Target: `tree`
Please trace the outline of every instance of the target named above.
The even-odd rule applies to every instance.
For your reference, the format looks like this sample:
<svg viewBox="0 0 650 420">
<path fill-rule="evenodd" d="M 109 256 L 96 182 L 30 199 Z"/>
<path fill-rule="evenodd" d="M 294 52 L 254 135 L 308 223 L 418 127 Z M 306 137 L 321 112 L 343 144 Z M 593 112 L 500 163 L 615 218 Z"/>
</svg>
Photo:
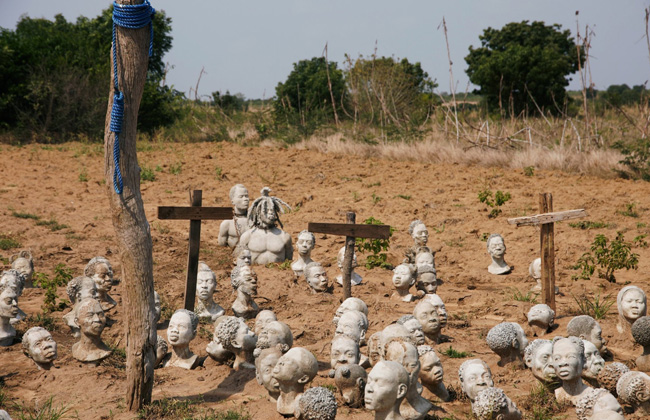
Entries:
<svg viewBox="0 0 650 420">
<path fill-rule="evenodd" d="M 548 26 L 541 22 L 523 21 L 519 23 L 509 23 L 499 30 L 491 28 L 485 29 L 483 35 L 479 36 L 481 47 L 477 48 L 470 46 L 469 54 L 464 58 L 468 65 L 466 72 L 471 82 L 481 88 L 475 92 L 484 95 L 490 108 L 500 110 L 502 114 L 516 115 L 524 111 L 533 111 L 538 108 L 545 112 L 558 112 L 567 98 L 565 89 L 571 79 L 566 77 L 578 71 L 578 48 L 580 48 L 580 65 L 584 64 L 585 54 L 581 47 L 577 47 L 569 30 L 561 31 L 561 25 L 556 24 Z"/>
</svg>

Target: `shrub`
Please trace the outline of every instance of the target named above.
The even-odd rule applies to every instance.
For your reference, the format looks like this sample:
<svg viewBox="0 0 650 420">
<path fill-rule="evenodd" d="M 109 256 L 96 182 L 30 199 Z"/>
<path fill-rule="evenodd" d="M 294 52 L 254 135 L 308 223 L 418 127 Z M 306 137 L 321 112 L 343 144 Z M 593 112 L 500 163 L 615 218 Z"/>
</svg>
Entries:
<svg viewBox="0 0 650 420">
<path fill-rule="evenodd" d="M 631 243 L 625 241 L 622 232 L 618 232 L 616 238 L 608 243 L 608 239 L 602 234 L 597 235 L 591 246 L 591 253 L 587 252 L 580 257 L 574 269 L 582 269 L 581 275 L 574 276 L 574 279 L 578 278 L 589 279 L 598 267 L 598 276 L 614 283 L 615 281 L 614 271 L 624 268 L 627 270 L 638 268 L 638 259 L 639 255 L 631 251 Z"/>
<path fill-rule="evenodd" d="M 11 236 L 3 234 L 0 234 L 0 249 L 5 250 L 7 250 L 15 248 L 20 248 L 21 244 L 18 240 Z"/>
<path fill-rule="evenodd" d="M 600 293 L 599 291 L 593 299 L 591 299 L 585 295 L 579 297 L 573 296 L 574 300 L 578 306 L 579 311 L 581 315 L 588 315 L 597 320 L 604 318 L 611 307 L 615 302 L 611 295 L 607 295 L 601 301 Z"/>
<path fill-rule="evenodd" d="M 512 197 L 509 192 L 504 192 L 497 190 L 495 194 L 487 188 L 478 193 L 478 198 L 481 203 L 484 203 L 492 209 L 488 217 L 493 218 L 497 217 L 503 211 L 499 208 Z"/>
<path fill-rule="evenodd" d="M 356 240 L 356 245 L 359 252 L 364 253 L 370 252 L 371 254 L 367 256 L 365 266 L 369 269 L 376 267 L 387 269 L 391 269 L 393 267 L 387 261 L 387 254 L 383 251 L 387 251 L 390 245 L 390 239 L 380 239 L 358 238 Z M 370 217 L 363 222 L 364 224 L 373 225 L 380 225 L 384 224 L 380 220 Z M 390 235 L 391 237 L 394 230 L 391 226 L 390 231 Z"/>
<path fill-rule="evenodd" d="M 450 345 L 448 349 L 442 351 L 442 355 L 443 354 L 451 358 L 464 358 L 473 356 L 474 355 L 470 352 L 459 351 L 455 349 Z"/>
<path fill-rule="evenodd" d="M 650 139 L 646 138 L 644 139 L 640 139 L 630 144 L 615 143 L 613 147 L 619 149 L 624 156 L 624 159 L 619 162 L 627 167 L 627 171 L 618 171 L 621 176 L 625 178 L 637 179 L 641 179 L 646 181 L 650 181 Z"/>
</svg>

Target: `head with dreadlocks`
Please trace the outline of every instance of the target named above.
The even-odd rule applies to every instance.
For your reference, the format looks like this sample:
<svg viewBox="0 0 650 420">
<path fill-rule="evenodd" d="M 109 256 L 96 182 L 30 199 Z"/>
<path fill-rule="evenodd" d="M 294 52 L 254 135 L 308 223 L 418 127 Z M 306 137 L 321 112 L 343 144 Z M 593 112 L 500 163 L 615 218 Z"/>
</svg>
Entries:
<svg viewBox="0 0 650 420">
<path fill-rule="evenodd" d="M 261 196 L 254 201 L 249 212 L 248 217 L 249 227 L 255 227 L 263 229 L 267 229 L 275 227 L 278 224 L 283 227 L 282 223 L 279 219 L 279 214 L 284 212 L 283 206 L 287 207 L 290 211 L 290 206 L 282 200 L 274 196 L 269 196 L 271 189 L 268 187 L 264 187 L 261 191 Z"/>
</svg>

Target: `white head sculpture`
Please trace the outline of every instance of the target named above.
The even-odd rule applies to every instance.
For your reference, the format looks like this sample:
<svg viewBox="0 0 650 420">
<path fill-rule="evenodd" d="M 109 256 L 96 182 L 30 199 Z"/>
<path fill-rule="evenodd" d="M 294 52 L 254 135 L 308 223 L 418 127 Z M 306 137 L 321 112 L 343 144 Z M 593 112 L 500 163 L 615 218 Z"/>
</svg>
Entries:
<svg viewBox="0 0 650 420">
<path fill-rule="evenodd" d="M 617 393 L 620 400 L 632 406 L 638 414 L 645 416 L 650 415 L 650 376 L 642 372 L 634 371 L 630 371 L 621 376 L 617 383 Z"/>
<path fill-rule="evenodd" d="M 81 334 L 80 341 L 74 344 L 72 348 L 72 354 L 74 358 L 83 362 L 97 363 L 109 356 L 112 351 L 101 339 L 101 334 L 106 324 L 106 318 L 100 302 L 91 298 L 85 298 L 79 302 L 75 307 L 75 323 L 79 326 Z"/>
<path fill-rule="evenodd" d="M 581 315 L 571 319 L 567 326 L 567 336 L 575 336 L 588 341 L 595 345 L 602 355 L 606 350 L 605 341 L 602 337 L 602 329 L 598 322 L 590 316 L 586 315 Z"/>
<path fill-rule="evenodd" d="M 244 247 L 238 249 L 240 250 L 237 253 L 237 257 L 235 263 L 236 266 L 246 265 L 247 266 L 251 266 L 252 264 L 252 255 L 249 249 L 247 248 L 242 248 Z"/>
<path fill-rule="evenodd" d="M 201 360 L 189 349 L 189 344 L 196 336 L 199 319 L 197 315 L 193 312 L 185 309 L 177 309 L 171 317 L 167 330 L 167 338 L 169 343 L 172 347 L 172 355 L 169 361 L 165 365 L 166 367 L 173 366 L 180 367 L 186 369 L 193 369 L 200 364 Z"/>
<path fill-rule="evenodd" d="M 640 288 L 636 286 L 626 286 L 621 289 L 617 296 L 617 303 L 619 318 L 617 326 L 618 332 L 622 334 L 630 331 L 631 326 L 634 321 L 639 318 L 646 315 L 647 311 L 647 302 L 645 292 Z"/>
<path fill-rule="evenodd" d="M 215 273 L 204 263 L 200 262 L 199 265 L 199 270 L 197 274 L 196 294 L 198 299 L 194 311 L 200 319 L 207 319 L 213 322 L 219 317 L 224 315 L 225 311 L 221 306 L 214 302 L 213 296 L 217 286 L 217 281 Z"/>
<path fill-rule="evenodd" d="M 274 369 L 277 362 L 283 353 L 277 348 L 267 348 L 260 351 L 255 360 L 256 377 L 258 384 L 262 385 L 267 391 L 269 395 L 269 401 L 276 403 L 280 393 L 279 383 L 272 376 L 273 369 Z"/>
<path fill-rule="evenodd" d="M 260 336 L 261 330 L 267 326 L 270 322 L 277 321 L 277 317 L 273 311 L 269 310 L 262 310 L 255 316 L 255 324 L 254 329 L 255 335 Z"/>
<path fill-rule="evenodd" d="M 297 277 L 301 276 L 306 265 L 312 262 L 311 253 L 315 246 L 315 235 L 307 230 L 303 230 L 298 235 L 296 243 L 296 248 L 298 252 L 298 259 L 291 264 L 291 267 Z"/>
<path fill-rule="evenodd" d="M 608 390 L 601 388 L 591 388 L 576 402 L 576 413 L 579 420 L 595 420 L 612 419 L 611 415 L 614 413 L 618 414 L 620 419 L 624 419 L 623 414 L 623 409 L 614 396 Z"/>
<path fill-rule="evenodd" d="M 98 292 L 96 283 L 92 278 L 85 276 L 79 276 L 70 280 L 67 285 L 66 290 L 70 302 L 74 305 L 70 312 L 62 317 L 70 328 L 73 337 L 78 338 L 80 335 L 79 327 L 75 321 L 75 310 L 74 308 L 78 303 L 87 298 L 98 299 Z"/>
<path fill-rule="evenodd" d="M 168 354 L 169 346 L 166 340 L 161 336 L 157 334 L 156 347 L 156 359 L 154 365 L 154 369 L 161 367 L 165 358 L 166 358 Z"/>
<path fill-rule="evenodd" d="M 261 349 L 277 347 L 284 354 L 293 346 L 293 336 L 289 326 L 286 323 L 278 321 L 271 321 L 262 328 L 257 338 L 256 349 Z"/>
<path fill-rule="evenodd" d="M 489 273 L 498 275 L 507 274 L 511 271 L 511 267 L 505 262 L 504 257 L 506 252 L 506 248 L 503 237 L 499 234 L 491 234 L 487 240 L 487 250 L 492 259 L 492 263 L 488 268 Z"/>
<path fill-rule="evenodd" d="M 336 399 L 331 391 L 323 387 L 314 387 L 305 391 L 298 400 L 295 410 L 294 415 L 297 420 L 335 420 L 337 412 L 337 406 Z"/>
<path fill-rule="evenodd" d="M 97 285 L 98 299 L 101 303 L 104 310 L 110 309 L 117 304 L 113 298 L 107 293 L 111 290 L 113 282 L 113 271 L 110 262 L 104 257 L 98 256 L 91 259 L 86 266 L 84 270 L 84 275 L 93 279 Z"/>
<path fill-rule="evenodd" d="M 601 356 L 596 347 L 589 341 L 583 339 L 585 362 L 585 367 L 582 373 L 582 377 L 587 380 L 590 380 L 596 382 L 598 375 L 603 368 L 605 364 L 604 360 Z"/>
<path fill-rule="evenodd" d="M 10 321 L 18 315 L 18 306 L 17 302 L 18 294 L 15 289 L 8 283 L 2 283 L 0 286 L 0 346 L 9 346 L 13 344 L 13 340 L 16 335 L 16 331 Z"/>
<path fill-rule="evenodd" d="M 305 348 L 299 347 L 291 349 L 279 359 L 272 373 L 272 377 L 278 382 L 280 390 L 280 394 L 277 400 L 277 411 L 283 415 L 290 415 L 294 414 L 298 400 L 303 392 L 306 385 L 313 380 L 318 371 L 318 362 L 315 356 Z"/>
<path fill-rule="evenodd" d="M 436 310 L 438 314 L 440 321 L 441 328 L 446 326 L 448 318 L 448 316 L 444 302 L 442 300 L 438 294 L 426 294 L 422 299 L 429 302 Z"/>
<path fill-rule="evenodd" d="M 215 321 L 213 334 L 212 341 L 210 341 L 206 347 L 206 351 L 209 356 L 213 360 L 218 364 L 226 364 L 235 358 L 234 353 L 230 351 L 225 349 L 219 338 L 217 334 L 220 324 L 228 319 L 228 317 L 222 316 Z"/>
<path fill-rule="evenodd" d="M 395 291 L 392 296 L 406 302 L 411 302 L 415 300 L 415 297 L 410 293 L 410 289 L 416 281 L 415 273 L 415 267 L 408 264 L 399 264 L 394 270 L 392 281 Z"/>
<path fill-rule="evenodd" d="M 359 285 L 362 281 L 362 277 L 353 270 L 358 266 L 358 263 L 356 253 L 353 248 L 352 266 L 351 281 L 351 285 Z M 337 255 L 337 265 L 340 270 L 342 270 L 344 260 L 345 252 L 345 245 L 339 251 Z M 336 282 L 341 285 L 343 284 L 343 274 L 336 277 Z"/>
<path fill-rule="evenodd" d="M 327 292 L 330 290 L 329 280 L 327 276 L 327 273 L 320 263 L 316 262 L 309 262 L 304 268 L 304 273 L 307 283 L 311 289 L 312 293 L 316 293 Z"/>
<path fill-rule="evenodd" d="M 253 352 L 255 349 L 257 338 L 249 329 L 243 319 L 238 317 L 226 316 L 219 324 L 215 331 L 216 336 L 225 349 L 235 354 L 235 361 L 232 367 L 236 370 L 247 368 L 252 369 L 256 367 L 253 364 Z"/>
<path fill-rule="evenodd" d="M 425 294 L 435 294 L 437 290 L 438 285 L 437 274 L 436 269 L 431 265 L 422 265 L 417 267 L 416 282 L 416 288 L 421 291 Z"/>
<path fill-rule="evenodd" d="M 375 419 L 402 419 L 399 408 L 408 393 L 409 376 L 407 371 L 400 363 L 392 361 L 380 361 L 373 367 L 368 376 L 368 382 L 366 386 L 364 400 L 366 409 L 375 411 Z"/>
<path fill-rule="evenodd" d="M 363 300 L 354 297 L 350 297 L 343 301 L 336 311 L 333 320 L 334 325 L 337 325 L 340 318 L 343 313 L 351 310 L 355 310 L 364 313 L 364 315 L 368 316 L 368 308 L 366 304 Z"/>
<path fill-rule="evenodd" d="M 427 229 L 425 225 L 421 220 L 415 220 L 410 223 L 408 231 L 412 238 L 414 242 L 415 247 L 426 247 L 427 245 L 429 234 Z"/>
<path fill-rule="evenodd" d="M 23 351 L 25 355 L 34 361 L 39 370 L 42 369 L 49 370 L 52 366 L 54 361 L 57 357 L 57 345 L 52 336 L 47 330 L 41 327 L 32 327 L 24 333 L 22 340 Z"/>
<path fill-rule="evenodd" d="M 340 335 L 334 337 L 331 343 L 330 362 L 331 369 L 329 375 L 330 377 L 334 377 L 335 372 L 339 367 L 347 365 L 358 365 L 360 361 L 359 343 L 353 338 L 345 335 Z"/>
<path fill-rule="evenodd" d="M 348 365 L 342 365 L 336 369 L 334 377 L 336 386 L 342 397 L 345 404 L 353 408 L 358 408 L 363 404 L 363 400 L 367 378 L 367 374 L 364 368 L 363 368 L 357 364 L 352 364 Z"/>
<path fill-rule="evenodd" d="M 425 344 L 425 336 L 423 331 L 422 326 L 418 320 L 412 315 L 404 315 L 398 319 L 397 323 L 403 325 L 409 332 L 412 336 L 415 345 L 419 346 Z"/>
<path fill-rule="evenodd" d="M 434 343 L 437 344 L 440 339 L 440 334 L 442 326 L 439 314 L 437 309 L 428 299 L 423 299 L 414 308 L 413 314 L 417 321 L 422 325 L 422 329 L 426 337 Z"/>
<path fill-rule="evenodd" d="M 154 322 L 156 325 L 159 321 L 161 316 L 161 311 L 162 311 L 160 295 L 155 291 L 154 292 Z"/>
<path fill-rule="evenodd" d="M 259 311 L 258 306 L 252 297 L 257 295 L 257 276 L 250 266 L 236 266 L 231 273 L 231 282 L 232 286 L 237 292 L 237 297 L 232 306 L 232 310 L 236 316 L 248 319 L 255 317 Z"/>
<path fill-rule="evenodd" d="M 22 295 L 26 282 L 25 276 L 19 271 L 15 269 L 10 269 L 1 273 L 3 274 L 0 277 L 0 288 L 7 287 L 12 289 L 16 294 L 16 301 Z M 26 319 L 26 314 L 17 306 L 17 312 L 15 316 L 8 321 L 13 324 L 19 321 Z"/>
<path fill-rule="evenodd" d="M 567 338 L 557 337 L 553 340 L 553 349 L 552 353 L 553 363 L 558 378 L 563 386 L 555 390 L 555 396 L 559 403 L 568 402 L 574 406 L 588 388 L 582 381 L 581 376 L 585 366 L 584 346 L 583 341 L 577 337 L 571 336 Z"/>
<path fill-rule="evenodd" d="M 340 335 L 347 335 L 351 337 L 361 344 L 365 342 L 365 338 L 368 326 L 368 321 L 366 316 L 362 312 L 354 311 L 347 311 L 341 315 L 335 331 L 335 336 Z"/>
<path fill-rule="evenodd" d="M 650 371 L 650 317 L 646 316 L 642 316 L 635 321 L 631 327 L 632 335 L 636 342 L 643 347 L 642 355 L 637 358 L 636 361 L 637 369 L 647 372 Z"/>
<path fill-rule="evenodd" d="M 419 379 L 422 385 L 426 388 L 443 402 L 449 401 L 450 396 L 443 382 L 443 378 L 444 372 L 442 364 L 438 356 L 433 348 L 427 345 L 421 345 L 417 347 L 421 367 L 419 375 Z"/>
<path fill-rule="evenodd" d="M 491 387 L 481 391 L 477 394 L 476 398 L 472 405 L 472 409 L 474 414 L 478 420 L 521 420 L 522 414 L 512 400 L 506 396 L 502 389 Z"/>
<path fill-rule="evenodd" d="M 618 362 L 614 362 L 606 365 L 601 370 L 598 376 L 598 382 L 600 386 L 606 389 L 615 396 L 617 395 L 616 389 L 617 383 L 621 376 L 625 373 L 629 372 L 630 370 L 625 364 Z"/>
<path fill-rule="evenodd" d="M 536 280 L 540 280 L 541 278 L 541 258 L 537 257 L 539 258 L 534 259 L 529 266 L 529 274 L 532 278 Z"/>
<path fill-rule="evenodd" d="M 489 387 L 493 387 L 494 385 L 491 372 L 487 364 L 480 359 L 471 359 L 462 363 L 459 369 L 458 374 L 461 384 L 461 388 L 473 404 L 479 392 Z"/>
<path fill-rule="evenodd" d="M 545 334 L 550 329 L 554 322 L 555 315 L 555 311 L 545 304 L 538 304 L 533 306 L 532 306 L 527 315 L 528 323 L 534 331 L 535 335 L 540 336 Z"/>
<path fill-rule="evenodd" d="M 218 238 L 218 245 L 223 246 L 235 247 L 238 244 L 240 236 L 247 230 L 247 216 L 249 201 L 249 193 L 245 186 L 241 184 L 236 184 L 230 189 L 229 194 L 230 199 L 233 206 L 234 215 L 232 220 L 225 220 L 221 222 Z"/>
<path fill-rule="evenodd" d="M 373 366 L 383 358 L 383 353 L 381 346 L 382 330 L 377 332 L 373 333 L 367 341 L 368 353 L 368 359 L 371 366 Z"/>
<path fill-rule="evenodd" d="M 528 344 L 528 341 L 523 330 L 519 324 L 510 322 L 506 322 L 495 325 L 488 333 L 486 337 L 487 343 L 491 350 L 500 356 L 498 366 L 504 366 L 512 362 L 517 362 L 523 364 L 523 358 L 524 350 Z"/>
<path fill-rule="evenodd" d="M 32 282 L 32 278 L 34 270 L 33 259 L 30 251 L 24 250 L 18 254 L 12 255 L 10 259 L 12 269 L 19 271 L 24 277 L 25 283 L 24 287 L 29 288 L 33 287 Z"/>
<path fill-rule="evenodd" d="M 557 377 L 555 371 L 552 361 L 552 342 L 549 340 L 541 339 L 537 339 L 528 344 L 524 351 L 524 360 L 527 367 L 531 369 L 533 376 L 542 383 L 547 384 L 557 381 Z"/>
</svg>

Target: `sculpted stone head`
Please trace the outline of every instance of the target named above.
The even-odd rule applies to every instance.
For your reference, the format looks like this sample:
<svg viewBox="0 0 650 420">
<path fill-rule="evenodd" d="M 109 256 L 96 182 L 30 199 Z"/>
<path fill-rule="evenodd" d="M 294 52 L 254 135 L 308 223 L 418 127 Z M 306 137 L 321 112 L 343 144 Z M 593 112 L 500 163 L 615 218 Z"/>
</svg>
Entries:
<svg viewBox="0 0 650 420">
<path fill-rule="evenodd" d="M 404 289 L 408 290 L 415 282 L 415 275 L 414 267 L 407 264 L 399 264 L 393 271 L 394 273 L 392 278 L 393 286 L 397 289 Z"/>
<path fill-rule="evenodd" d="M 345 246 L 343 246 L 339 251 L 337 257 L 337 264 L 340 270 L 342 268 L 345 254 Z M 356 257 L 356 252 L 353 252 L 352 268 L 355 269 L 358 265 L 357 256 Z"/>
<path fill-rule="evenodd" d="M 368 359 L 372 367 L 383 358 L 382 350 L 381 345 L 381 336 L 382 332 L 379 331 L 372 334 L 368 340 L 367 344 L 368 348 Z"/>
<path fill-rule="evenodd" d="M 444 371 L 440 359 L 433 348 L 427 345 L 421 345 L 417 347 L 421 366 L 419 378 L 423 385 L 435 386 L 443 382 Z"/>
<path fill-rule="evenodd" d="M 293 345 L 293 336 L 290 328 L 286 323 L 278 321 L 271 321 L 263 328 L 262 328 L 258 337 L 256 346 L 258 349 L 262 349 L 274 347 L 278 347 L 282 353 L 286 353 Z"/>
<path fill-rule="evenodd" d="M 386 359 L 386 352 L 388 344 L 392 341 L 396 339 L 402 340 L 410 343 L 416 345 L 411 333 L 403 325 L 396 323 L 393 324 L 390 324 L 383 329 L 379 335 L 379 348 L 381 359 Z"/>
<path fill-rule="evenodd" d="M 541 279 L 541 258 L 536 258 L 529 266 L 529 275 L 534 279 Z"/>
<path fill-rule="evenodd" d="M 619 291 L 617 298 L 617 304 L 620 322 L 626 321 L 630 326 L 636 319 L 646 315 L 647 309 L 647 304 L 645 292 L 637 286 L 626 286 Z"/>
<path fill-rule="evenodd" d="M 428 300 L 421 300 L 415 307 L 413 313 L 414 317 L 419 321 L 422 326 L 422 329 L 426 337 L 437 343 L 440 333 L 441 327 L 442 329 L 440 318 L 436 307 Z"/>
<path fill-rule="evenodd" d="M 622 417 L 623 411 L 621 406 L 613 395 L 605 389 L 601 388 L 590 388 L 578 401 L 576 404 L 576 413 L 579 420 L 599 420 L 604 418 L 608 412 L 614 412 L 620 414 Z"/>
<path fill-rule="evenodd" d="M 639 318 L 633 323 L 632 328 L 632 333 L 633 337 L 637 343 L 641 345 L 644 349 L 650 347 L 650 317 L 644 316 Z"/>
<path fill-rule="evenodd" d="M 511 268 L 506 263 L 504 259 L 506 248 L 503 237 L 498 234 L 491 234 L 487 240 L 487 250 L 492 259 L 492 264 L 488 267 L 488 271 L 492 274 L 497 274 L 497 275 L 510 273 Z"/>
<path fill-rule="evenodd" d="M 247 248 L 245 247 L 240 249 L 237 255 L 236 265 L 238 266 L 242 265 L 251 266 L 252 262 L 252 256 L 251 251 Z"/>
<path fill-rule="evenodd" d="M 66 289 L 67 294 L 71 303 L 75 303 L 87 298 L 98 299 L 98 294 L 96 282 L 92 278 L 85 276 L 80 276 L 74 278 L 68 282 Z"/>
<path fill-rule="evenodd" d="M 567 326 L 567 336 L 575 336 L 588 341 L 595 345 L 601 354 L 605 349 L 605 342 L 602 337 L 602 329 L 596 320 L 587 315 L 581 315 L 571 319 Z"/>
<path fill-rule="evenodd" d="M 91 259 L 84 269 L 84 275 L 92 278 L 96 282 L 98 291 L 101 293 L 111 291 L 113 280 L 113 271 L 110 262 L 104 257 L 98 256 Z"/>
<path fill-rule="evenodd" d="M 629 367 L 622 363 L 618 362 L 614 362 L 604 366 L 598 375 L 598 383 L 607 390 L 615 396 L 617 395 L 616 389 L 617 383 L 621 376 L 626 373 L 630 371 Z"/>
<path fill-rule="evenodd" d="M 584 378 L 596 380 L 605 363 L 598 350 L 592 343 L 583 339 L 585 362 L 585 367 L 582 373 L 582 377 Z"/>
<path fill-rule="evenodd" d="M 25 286 L 26 280 L 25 276 L 19 271 L 15 269 L 11 269 L 4 271 L 0 277 L 0 287 L 8 287 L 14 290 L 19 298 L 22 294 L 23 290 Z"/>
<path fill-rule="evenodd" d="M 31 285 L 32 278 L 34 270 L 33 259 L 31 252 L 24 250 L 17 254 L 10 256 L 11 267 L 19 272 L 24 276 L 26 285 Z"/>
<path fill-rule="evenodd" d="M 340 318 L 343 313 L 352 310 L 358 311 L 364 313 L 364 315 L 368 316 L 368 308 L 366 304 L 363 300 L 354 297 L 350 297 L 343 301 L 336 311 L 333 320 L 333 324 L 337 325 Z"/>
<path fill-rule="evenodd" d="M 79 326 L 81 335 L 81 340 L 72 346 L 72 354 L 74 358 L 81 361 L 95 363 L 109 356 L 112 350 L 102 341 L 100 337 L 103 330 L 106 325 L 106 318 L 100 302 L 91 298 L 86 298 L 77 303 L 74 309 L 74 323 Z"/>
<path fill-rule="evenodd" d="M 634 371 L 630 371 L 621 376 L 617 383 L 617 389 L 618 397 L 624 402 L 633 406 L 639 414 L 647 415 L 650 414 L 650 376 L 642 372 Z"/>
<path fill-rule="evenodd" d="M 528 341 L 523 330 L 519 324 L 509 322 L 506 322 L 495 325 L 488 333 L 486 339 L 487 343 L 491 350 L 500 356 L 499 366 L 504 366 L 510 362 L 521 361 L 525 348 L 528 344 Z"/>
<path fill-rule="evenodd" d="M 367 318 L 363 313 L 356 311 L 347 311 L 341 315 L 335 331 L 335 336 L 342 335 L 348 335 L 360 343 L 364 341 L 368 326 L 368 322 Z"/>
<path fill-rule="evenodd" d="M 421 247 L 416 254 L 414 260 L 415 265 L 419 271 L 419 269 L 424 266 L 431 266 L 435 268 L 435 257 L 433 253 L 428 247 Z"/>
<path fill-rule="evenodd" d="M 417 346 L 425 344 L 425 336 L 423 331 L 422 326 L 418 320 L 412 315 L 404 315 L 398 319 L 397 323 L 402 325 L 408 330 Z"/>
<path fill-rule="evenodd" d="M 314 387 L 305 391 L 300 397 L 295 410 L 294 415 L 297 420 L 335 420 L 337 412 L 337 405 L 336 400 L 331 391 L 323 387 Z"/>
<path fill-rule="evenodd" d="M 249 329 L 247 325 L 242 318 L 232 316 L 228 316 L 220 322 L 215 332 L 218 339 L 222 344 L 225 349 L 231 351 L 236 354 L 241 351 L 246 351 L 252 353 L 256 344 L 256 337 Z"/>
<path fill-rule="evenodd" d="M 490 387 L 494 386 L 490 369 L 486 363 L 479 359 L 471 359 L 464 362 L 461 365 L 458 373 L 462 391 L 467 395 L 470 401 L 474 402 L 479 392 Z"/>
<path fill-rule="evenodd" d="M 364 400 L 366 409 L 378 412 L 383 412 L 398 411 L 400 404 L 405 397 L 408 389 L 409 379 L 408 371 L 399 363 L 391 361 L 380 361 L 373 367 L 368 376 L 368 383 L 366 384 Z"/>
<path fill-rule="evenodd" d="M 311 262 L 306 265 L 304 269 L 304 274 L 307 282 L 313 292 L 327 292 L 330 286 L 328 277 L 325 270 L 320 263 L 316 262 Z"/>
<path fill-rule="evenodd" d="M 7 318 L 15 318 L 18 313 L 18 305 L 17 303 L 18 295 L 13 287 L 8 284 L 0 285 L 0 317 Z"/>
<path fill-rule="evenodd" d="M 367 373 L 359 364 L 341 365 L 336 369 L 334 378 L 336 386 L 339 390 L 345 404 L 351 407 L 355 408 L 362 405 L 367 379 Z"/>
<path fill-rule="evenodd" d="M 244 213 L 248 210 L 249 200 L 249 194 L 247 188 L 242 184 L 237 184 L 230 188 L 229 195 L 232 204 L 239 213 L 240 214 Z"/>
<path fill-rule="evenodd" d="M 296 243 L 296 247 L 298 252 L 301 256 L 310 255 L 311 251 L 315 248 L 315 235 L 307 230 L 304 230 L 299 233 Z"/>
<path fill-rule="evenodd" d="M 283 354 L 278 348 L 267 348 L 260 351 L 255 360 L 256 378 L 258 383 L 268 391 L 271 401 L 275 401 L 280 393 L 279 383 L 272 376 L 273 370 L 279 359 Z"/>
<path fill-rule="evenodd" d="M 52 336 L 47 330 L 41 327 L 32 327 L 23 334 L 22 344 L 24 354 L 35 362 L 40 369 L 49 369 L 52 365 L 53 361 L 57 358 L 57 345 Z"/>
<path fill-rule="evenodd" d="M 269 310 L 262 310 L 256 315 L 255 320 L 255 326 L 254 328 L 255 334 L 259 337 L 262 331 L 270 322 L 277 321 L 277 318 L 273 311 Z"/>
<path fill-rule="evenodd" d="M 429 302 L 436 310 L 440 319 L 440 323 L 441 327 L 446 326 L 448 317 L 447 311 L 444 303 L 438 294 L 426 294 L 423 299 Z"/>
<path fill-rule="evenodd" d="M 437 273 L 435 269 L 432 265 L 422 265 L 417 267 L 416 286 L 417 290 L 421 290 L 426 294 L 435 294 L 437 290 L 438 284 L 437 277 Z"/>
<path fill-rule="evenodd" d="M 155 290 L 154 293 L 154 316 L 155 314 L 154 323 L 156 323 L 157 324 L 160 319 L 161 315 L 161 301 L 160 296 Z"/>
<path fill-rule="evenodd" d="M 231 284 L 234 289 L 243 293 L 250 296 L 253 296 L 257 295 L 257 275 L 250 266 L 236 266 L 231 272 Z"/>
<path fill-rule="evenodd" d="M 360 360 L 359 344 L 355 339 L 344 335 L 340 335 L 334 337 L 331 343 L 331 350 L 330 365 L 333 370 L 335 370 L 344 365 L 358 365 Z"/>
<path fill-rule="evenodd" d="M 261 191 L 261 195 L 259 198 L 255 199 L 248 213 L 249 227 L 255 227 L 263 229 L 268 229 L 274 227 L 278 224 L 283 227 L 278 214 L 284 212 L 284 207 L 291 208 L 287 203 L 277 197 L 268 195 L 272 190 L 268 187 L 264 187 Z"/>
<path fill-rule="evenodd" d="M 548 305 L 544 304 L 539 304 L 532 306 L 527 315 L 528 323 L 533 327 L 537 328 L 539 332 L 544 333 L 552 326 L 554 322 L 555 312 Z"/>
<path fill-rule="evenodd" d="M 524 354 L 524 359 L 526 366 L 530 368 L 532 373 L 535 378 L 544 383 L 549 383 L 554 382 L 557 378 L 552 361 L 552 343 L 550 340 L 540 339 L 536 339 L 529 344 L 525 349 Z"/>
<path fill-rule="evenodd" d="M 410 342 L 397 338 L 392 340 L 386 345 L 385 354 L 385 360 L 395 361 L 401 364 L 407 370 L 409 377 L 409 389 L 416 387 L 421 367 L 417 348 Z"/>
<path fill-rule="evenodd" d="M 217 286 L 217 280 L 215 275 L 213 271 L 208 268 L 207 270 L 198 270 L 197 277 L 196 292 L 199 299 L 204 301 L 211 300 Z"/>
<path fill-rule="evenodd" d="M 477 394 L 476 398 L 472 405 L 472 409 L 475 415 L 478 420 L 521 420 L 522 414 L 511 400 L 505 395 L 504 391 L 498 388 L 491 387 L 481 391 Z"/>
<path fill-rule="evenodd" d="M 584 346 L 583 341 L 577 337 L 572 336 L 567 338 L 558 337 L 553 340 L 553 349 L 552 353 L 553 363 L 558 378 L 562 381 L 572 381 L 581 377 L 585 365 Z"/>
<path fill-rule="evenodd" d="M 302 390 L 316 375 L 318 371 L 318 363 L 316 358 L 311 352 L 304 348 L 300 347 L 296 347 L 291 349 L 279 359 L 272 373 L 273 378 L 275 378 L 280 386 L 281 392 L 288 392 L 295 389 Z"/>
<path fill-rule="evenodd" d="M 172 347 L 188 346 L 191 340 L 195 338 L 199 321 L 198 317 L 194 312 L 184 309 L 177 309 L 171 317 L 167 330 L 167 337 Z"/>
<path fill-rule="evenodd" d="M 416 247 L 422 247 L 427 245 L 429 234 L 427 229 L 423 222 L 419 220 L 413 220 L 410 224 L 408 229 L 409 233 L 413 239 Z"/>
</svg>

